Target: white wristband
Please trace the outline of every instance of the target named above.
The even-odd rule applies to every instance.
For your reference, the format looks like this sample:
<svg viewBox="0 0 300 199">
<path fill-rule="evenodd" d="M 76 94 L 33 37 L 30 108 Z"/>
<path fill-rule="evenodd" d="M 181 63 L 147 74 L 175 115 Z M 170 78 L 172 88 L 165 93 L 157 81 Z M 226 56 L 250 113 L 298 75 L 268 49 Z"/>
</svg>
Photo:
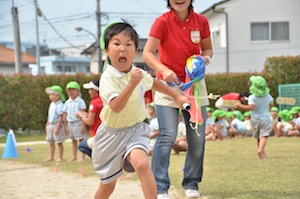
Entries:
<svg viewBox="0 0 300 199">
<path fill-rule="evenodd" d="M 203 58 L 207 58 L 208 61 L 207 61 L 206 65 L 209 65 L 211 61 L 211 57 L 206 55 L 207 56 L 203 56 Z"/>
</svg>

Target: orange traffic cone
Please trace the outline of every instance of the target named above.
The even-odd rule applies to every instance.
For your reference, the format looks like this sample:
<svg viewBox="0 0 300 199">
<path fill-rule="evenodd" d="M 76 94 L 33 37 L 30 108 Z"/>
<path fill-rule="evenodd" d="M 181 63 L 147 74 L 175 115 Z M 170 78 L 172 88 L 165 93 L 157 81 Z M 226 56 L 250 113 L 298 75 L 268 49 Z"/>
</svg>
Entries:
<svg viewBox="0 0 300 199">
<path fill-rule="evenodd" d="M 16 148 L 15 142 L 13 136 L 14 135 L 10 132 L 9 132 L 7 137 L 6 142 L 5 148 L 3 153 L 2 158 L 17 158 L 18 156 L 18 154 Z"/>
</svg>

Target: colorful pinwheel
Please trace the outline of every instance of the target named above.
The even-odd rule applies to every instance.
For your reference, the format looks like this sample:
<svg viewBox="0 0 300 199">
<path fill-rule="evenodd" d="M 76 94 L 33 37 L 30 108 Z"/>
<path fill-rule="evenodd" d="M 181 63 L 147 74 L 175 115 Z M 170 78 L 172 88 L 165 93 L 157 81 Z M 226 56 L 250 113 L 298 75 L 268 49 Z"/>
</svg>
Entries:
<svg viewBox="0 0 300 199">
<path fill-rule="evenodd" d="M 185 66 L 186 75 L 186 79 L 185 84 L 181 85 L 180 88 L 189 98 L 191 103 L 191 109 L 187 111 L 190 113 L 190 122 L 195 123 L 196 123 L 195 127 L 193 128 L 197 128 L 197 124 L 202 124 L 203 120 L 201 112 L 201 91 L 199 81 L 202 80 L 205 74 L 205 68 L 206 70 L 204 59 L 199 55 L 193 55 L 188 58 L 186 62 L 186 68 Z"/>
</svg>

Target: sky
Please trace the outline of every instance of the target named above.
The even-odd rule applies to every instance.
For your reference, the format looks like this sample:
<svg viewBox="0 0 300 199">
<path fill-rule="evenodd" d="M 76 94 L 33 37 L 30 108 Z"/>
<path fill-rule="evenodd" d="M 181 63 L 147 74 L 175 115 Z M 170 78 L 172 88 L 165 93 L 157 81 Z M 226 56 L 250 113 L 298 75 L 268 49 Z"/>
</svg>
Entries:
<svg viewBox="0 0 300 199">
<path fill-rule="evenodd" d="M 96 4 L 97 0 L 36 0 L 43 15 L 42 17 L 38 17 L 39 41 L 40 44 L 46 44 L 51 48 L 64 48 L 74 46 L 88 46 L 94 42 L 97 34 L 96 9 Z M 153 21 L 160 15 L 168 10 L 166 7 L 166 0 L 100 0 L 101 20 L 101 30 L 109 23 L 113 21 L 118 21 L 122 18 L 133 24 L 138 33 L 141 38 L 147 38 Z M 0 42 L 13 42 L 14 38 L 11 9 L 13 4 L 18 9 L 20 36 L 21 43 L 28 42 L 35 44 L 37 40 L 36 25 L 36 18 L 34 0 L 0 0 Z M 194 0 L 193 6 L 195 11 L 200 13 L 221 0 Z M 81 26 L 85 31 L 78 32 L 74 29 Z"/>
</svg>

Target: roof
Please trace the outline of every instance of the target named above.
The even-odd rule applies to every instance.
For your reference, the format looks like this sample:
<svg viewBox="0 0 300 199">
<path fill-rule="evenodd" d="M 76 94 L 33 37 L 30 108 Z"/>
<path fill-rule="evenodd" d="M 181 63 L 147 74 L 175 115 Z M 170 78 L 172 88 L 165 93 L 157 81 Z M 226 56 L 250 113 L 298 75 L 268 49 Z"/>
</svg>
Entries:
<svg viewBox="0 0 300 199">
<path fill-rule="evenodd" d="M 203 11 L 201 14 L 203 14 L 211 10 L 214 10 L 215 7 L 219 5 L 227 2 L 231 0 L 224 0 L 222 1 L 221 1 L 212 5 L 212 6 Z"/>
<path fill-rule="evenodd" d="M 13 49 L 5 47 L 6 46 L 0 46 L 0 62 L 10 63 L 14 63 L 15 61 L 15 51 Z M 36 63 L 36 58 L 33 56 L 26 53 L 22 53 L 22 62 L 25 63 Z"/>
</svg>

